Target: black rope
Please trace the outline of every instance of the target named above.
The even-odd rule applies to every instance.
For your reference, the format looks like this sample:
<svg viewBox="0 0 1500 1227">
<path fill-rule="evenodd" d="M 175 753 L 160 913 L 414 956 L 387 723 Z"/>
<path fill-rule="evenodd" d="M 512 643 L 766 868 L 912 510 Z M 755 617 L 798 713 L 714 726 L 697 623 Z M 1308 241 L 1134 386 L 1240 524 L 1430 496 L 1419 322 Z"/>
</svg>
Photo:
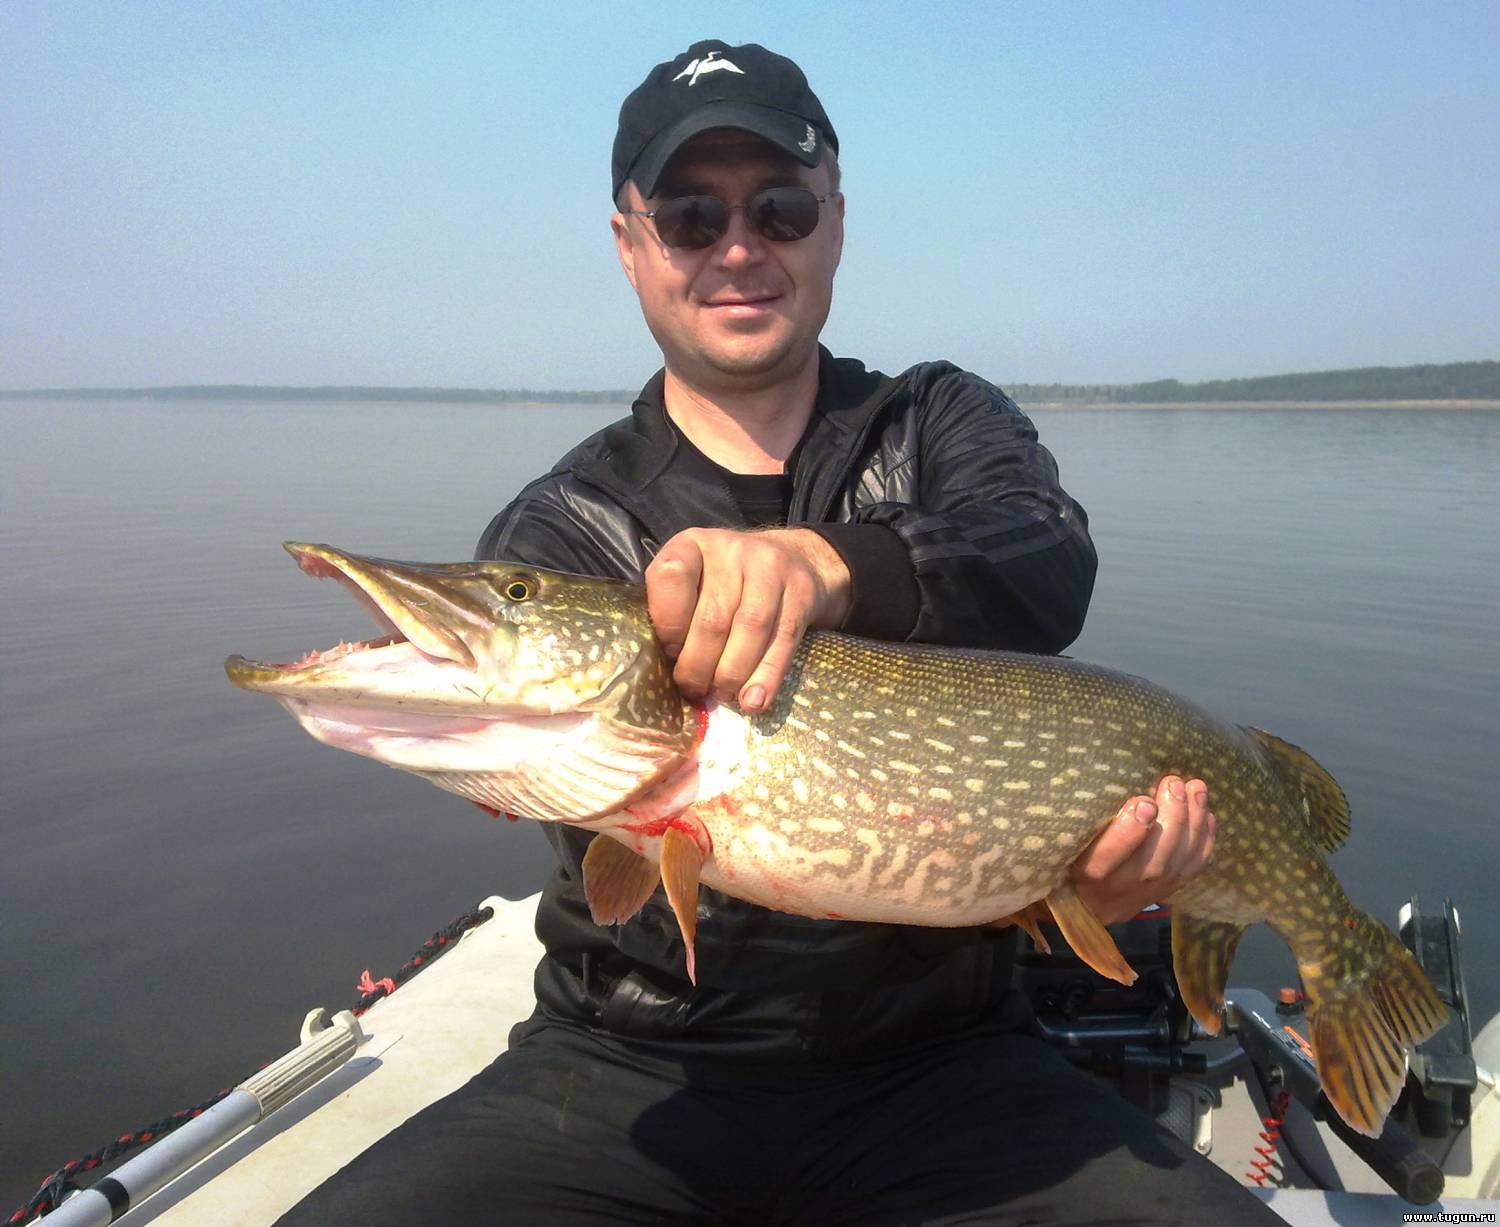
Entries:
<svg viewBox="0 0 1500 1227">
<path fill-rule="evenodd" d="M 120 1135 L 105 1146 L 82 1157 L 71 1160 L 51 1173 L 32 1197 L 5 1220 L 5 1227 L 18 1227 L 56 1208 L 67 1195 L 79 1187 L 72 1178 L 95 1169 L 135 1149 L 150 1144 L 199 1116 L 231 1092 L 231 1087 L 222 1090 L 209 1099 L 191 1108 L 180 1110 L 137 1131 Z M 452 944 L 465 932 L 492 918 L 494 909 L 486 906 L 473 908 L 431 936 L 391 979 L 398 988 Z M 363 1014 L 377 1001 L 394 991 L 381 985 L 363 994 L 350 1010 L 357 1016 Z"/>
</svg>

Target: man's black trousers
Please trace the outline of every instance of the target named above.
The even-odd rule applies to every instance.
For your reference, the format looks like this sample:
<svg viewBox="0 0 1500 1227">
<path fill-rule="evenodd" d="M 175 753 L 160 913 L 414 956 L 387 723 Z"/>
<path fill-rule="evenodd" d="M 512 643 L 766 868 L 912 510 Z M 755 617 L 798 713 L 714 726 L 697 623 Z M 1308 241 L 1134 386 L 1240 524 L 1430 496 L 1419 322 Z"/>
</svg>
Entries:
<svg viewBox="0 0 1500 1227">
<path fill-rule="evenodd" d="M 281 1219 L 282 1227 L 429 1223 L 503 1225 L 708 1224 L 879 1227 L 898 1224 L 1277 1224 L 1281 1220 L 1224 1174 L 1111 1092 L 1083 1077 L 1041 1041 L 1015 1032 L 971 1032 L 889 1060 L 837 1067 L 730 1065 L 697 1055 L 689 1061 L 666 1059 L 662 1050 L 578 1027 L 535 1020 L 518 1028 L 512 1049 L 460 1090 L 424 1110 L 350 1164 Z"/>
</svg>

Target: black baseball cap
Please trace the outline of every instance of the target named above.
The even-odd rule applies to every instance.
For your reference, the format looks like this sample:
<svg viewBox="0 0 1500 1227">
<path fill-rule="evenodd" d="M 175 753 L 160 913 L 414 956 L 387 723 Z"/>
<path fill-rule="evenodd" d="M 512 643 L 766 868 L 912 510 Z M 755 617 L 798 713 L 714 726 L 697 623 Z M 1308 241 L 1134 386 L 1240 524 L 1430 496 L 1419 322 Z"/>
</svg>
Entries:
<svg viewBox="0 0 1500 1227">
<path fill-rule="evenodd" d="M 684 53 L 655 67 L 622 104 L 612 157 L 612 196 L 617 196 L 626 179 L 633 179 L 644 196 L 653 196 L 666 163 L 687 140 L 709 129 L 726 127 L 744 130 L 761 137 L 811 168 L 820 162 L 825 144 L 838 153 L 837 137 L 821 105 L 796 63 L 753 43 L 732 47 L 717 39 L 696 42 Z"/>
</svg>

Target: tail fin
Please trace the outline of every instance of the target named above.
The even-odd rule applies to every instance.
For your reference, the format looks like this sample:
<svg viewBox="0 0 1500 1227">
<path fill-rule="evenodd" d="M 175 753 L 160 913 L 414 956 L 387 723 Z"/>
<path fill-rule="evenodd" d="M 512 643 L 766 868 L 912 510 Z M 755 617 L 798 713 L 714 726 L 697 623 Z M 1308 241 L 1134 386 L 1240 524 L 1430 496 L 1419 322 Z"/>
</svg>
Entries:
<svg viewBox="0 0 1500 1227">
<path fill-rule="evenodd" d="M 1357 1131 L 1377 1137 L 1402 1087 L 1406 1070 L 1403 1047 L 1425 1040 L 1447 1021 L 1447 1009 L 1416 960 L 1388 929 L 1362 912 L 1349 913 L 1352 941 L 1338 945 L 1331 958 L 1319 963 L 1299 963 L 1307 992 L 1312 1047 L 1325 1094 L 1338 1113 Z"/>
</svg>

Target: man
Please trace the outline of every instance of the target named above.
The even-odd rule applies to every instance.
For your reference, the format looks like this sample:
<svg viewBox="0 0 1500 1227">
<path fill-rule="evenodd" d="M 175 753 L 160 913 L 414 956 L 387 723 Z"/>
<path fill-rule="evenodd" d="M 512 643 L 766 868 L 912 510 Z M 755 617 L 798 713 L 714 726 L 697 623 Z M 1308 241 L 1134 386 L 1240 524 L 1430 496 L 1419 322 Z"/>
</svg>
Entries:
<svg viewBox="0 0 1500 1227">
<path fill-rule="evenodd" d="M 645 582 L 653 621 L 685 693 L 766 709 L 809 626 L 897 639 L 1057 652 L 1080 631 L 1096 566 L 1083 512 L 1062 490 L 1031 425 L 999 389 L 942 362 L 887 377 L 819 349 L 844 235 L 835 131 L 797 66 L 757 46 L 702 42 L 654 70 L 623 104 L 613 158 L 616 250 L 666 362 L 625 419 L 579 446 L 494 519 L 479 555 Z M 822 921 L 776 913 L 704 890 L 698 920 L 696 988 L 685 979 L 683 943 L 661 891 L 630 923 L 605 929 L 591 922 L 580 884 L 587 833 L 545 823 L 561 862 L 537 914 L 547 954 L 536 974 L 538 1009 L 492 1068 L 388 1137 L 293 1212 L 288 1223 L 431 1220 L 447 1223 L 808 1223 L 1196 1221 L 1242 1197 L 1246 1222 L 1269 1214 L 1219 1173 L 1020 1030 L 1025 1011 L 1009 987 L 1011 935 Z M 1203 782 L 1167 779 L 1154 796 L 1134 798 L 1073 869 L 1079 893 L 1104 921 L 1122 920 L 1207 864 L 1214 830 Z"/>
</svg>

